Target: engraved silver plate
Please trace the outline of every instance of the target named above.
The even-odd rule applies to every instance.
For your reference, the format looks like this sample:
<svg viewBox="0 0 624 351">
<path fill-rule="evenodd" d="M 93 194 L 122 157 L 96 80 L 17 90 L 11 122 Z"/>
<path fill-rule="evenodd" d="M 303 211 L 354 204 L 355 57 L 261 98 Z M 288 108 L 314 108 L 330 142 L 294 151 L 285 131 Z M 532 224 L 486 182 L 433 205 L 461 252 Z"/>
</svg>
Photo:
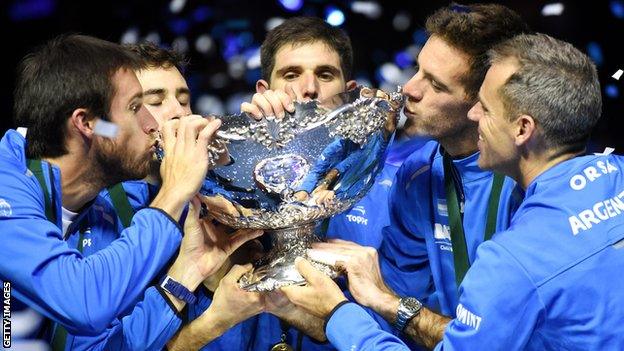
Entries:
<svg viewBox="0 0 624 351">
<path fill-rule="evenodd" d="M 306 159 L 295 154 L 287 154 L 265 159 L 259 162 L 254 169 L 255 180 L 261 188 L 267 191 L 279 194 L 288 189 L 292 189 L 300 185 L 306 174 L 308 173 L 310 166 Z"/>
</svg>

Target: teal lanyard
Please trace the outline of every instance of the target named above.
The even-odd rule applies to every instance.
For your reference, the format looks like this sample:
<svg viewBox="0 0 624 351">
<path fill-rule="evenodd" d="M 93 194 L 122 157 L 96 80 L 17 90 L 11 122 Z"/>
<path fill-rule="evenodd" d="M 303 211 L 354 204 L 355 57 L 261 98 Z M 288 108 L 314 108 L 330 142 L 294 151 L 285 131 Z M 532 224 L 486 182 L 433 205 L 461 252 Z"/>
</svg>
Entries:
<svg viewBox="0 0 624 351">
<path fill-rule="evenodd" d="M 50 184 L 51 184 L 51 192 L 49 191 L 43 175 L 43 171 L 42 164 L 40 160 L 32 160 L 28 159 L 27 162 L 27 168 L 31 171 L 38 181 L 44 193 L 44 199 L 46 218 L 51 222 L 57 226 L 56 203 L 56 197 L 54 193 L 54 188 L 53 183 L 54 179 L 51 166 L 48 167 Z"/>
<path fill-rule="evenodd" d="M 112 203 L 122 224 L 125 229 L 130 226 L 134 211 L 131 206 L 126 193 L 121 183 L 115 185 L 108 188 L 109 193 L 111 197 Z"/>
<path fill-rule="evenodd" d="M 53 183 L 54 179 L 51 165 L 48 165 L 49 177 L 51 186 L 49 191 L 43 175 L 42 161 L 37 159 L 33 160 L 28 159 L 27 166 L 38 181 L 44 193 L 44 198 L 46 218 L 57 226 L 56 199 Z M 129 226 L 134 213 L 126 194 L 120 183 L 109 188 L 109 191 L 113 205 L 125 229 Z M 55 323 L 53 327 L 54 333 L 52 337 L 51 344 L 53 351 L 64 351 L 66 347 L 67 331 L 62 325 Z M 79 237 L 77 246 L 77 250 L 82 253 L 83 251 L 84 228 L 79 231 Z"/>
<path fill-rule="evenodd" d="M 463 191 L 458 195 L 457 188 L 462 186 L 460 177 L 452 163 L 451 157 L 445 152 L 443 154 L 444 178 L 448 215 L 453 253 L 456 283 L 458 289 L 464 277 L 470 267 L 467 245 L 463 225 L 463 211 L 460 211 L 460 203 L 464 204 Z M 502 188 L 504 181 L 504 176 L 495 173 L 493 177 L 487 209 L 487 218 L 483 241 L 491 239 L 496 230 L 496 226 L 498 210 Z"/>
</svg>

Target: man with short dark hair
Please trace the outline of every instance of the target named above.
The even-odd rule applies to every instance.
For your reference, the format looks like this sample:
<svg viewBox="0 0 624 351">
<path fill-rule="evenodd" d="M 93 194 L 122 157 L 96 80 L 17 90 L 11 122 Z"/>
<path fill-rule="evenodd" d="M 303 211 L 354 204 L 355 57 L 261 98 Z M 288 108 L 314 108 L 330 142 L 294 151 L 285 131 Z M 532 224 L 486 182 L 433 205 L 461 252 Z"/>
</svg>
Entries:
<svg viewBox="0 0 624 351">
<path fill-rule="evenodd" d="M 326 23 L 322 19 L 313 17 L 297 17 L 288 19 L 268 33 L 261 48 L 262 79 L 256 82 L 256 92 L 250 104 L 246 102 L 241 105 L 241 110 L 259 118 L 270 116 L 282 117 L 285 111 L 294 112 L 293 101 L 303 101 L 317 99 L 322 100 L 355 87 L 356 83 L 351 79 L 353 60 L 353 53 L 350 40 L 345 32 Z"/>
<path fill-rule="evenodd" d="M 282 117 L 285 110 L 294 112 L 293 100 L 304 101 L 329 97 L 355 87 L 355 81 L 349 80 L 352 70 L 353 55 L 349 38 L 341 29 L 333 27 L 321 19 L 312 17 L 294 17 L 286 20 L 268 33 L 261 49 L 261 61 L 263 78 L 256 83 L 256 93 L 250 103 L 242 103 L 241 110 L 259 119 L 268 116 Z M 241 349 L 268 349 L 282 341 L 295 345 L 298 341 L 307 347 L 314 343 L 286 322 L 281 322 L 275 315 L 303 330 L 320 331 L 322 320 L 316 318 L 312 321 L 302 318 L 298 309 L 278 293 L 267 295 L 259 300 L 256 293 L 245 292 L 236 286 L 236 280 L 231 276 L 226 276 L 220 281 L 209 283 L 210 288 L 201 290 L 199 303 L 193 308 L 189 309 L 190 319 L 197 319 L 181 331 L 168 345 L 170 350 L 202 348 L 206 350 L 229 350 L 233 347 Z M 215 322 L 211 314 L 218 311 L 223 302 L 215 302 L 226 294 L 235 296 L 241 301 L 232 312 L 241 317 L 253 317 L 238 325 L 221 325 L 209 332 L 204 331 Z M 232 270 L 241 274 L 252 267 L 247 266 L 243 268 L 235 266 Z M 312 335 L 320 340 L 325 340 L 321 332 Z M 310 323 L 319 324 L 313 329 L 307 328 Z M 262 310 L 274 314 L 264 313 L 258 315 Z"/>
<path fill-rule="evenodd" d="M 68 334 L 64 337 L 64 344 L 58 340 L 54 344 L 55 349 L 82 350 L 100 349 L 133 350 L 162 349 L 166 343 L 180 328 L 185 318 L 181 311 L 186 301 L 169 293 L 162 277 L 167 275 L 162 272 L 152 283 L 157 287 L 149 287 L 142 300 L 137 300 L 134 306 L 122 312 L 104 333 L 92 336 Z M 160 129 L 169 120 L 186 118 L 191 114 L 190 105 L 190 92 L 184 78 L 180 73 L 185 59 L 175 51 L 162 48 L 150 43 L 125 46 L 125 48 L 139 56 L 140 64 L 135 72 L 143 90 L 145 106 L 157 121 Z M 196 206 L 191 206 L 185 220 L 185 238 L 182 243 L 180 254 L 167 273 L 170 278 L 175 271 L 193 270 L 193 265 L 199 266 L 204 265 L 203 260 L 207 258 L 213 268 L 209 275 L 215 274 L 223 262 L 229 260 L 227 256 L 239 246 L 247 237 L 236 234 L 227 234 L 207 223 L 199 220 Z M 118 230 L 104 232 L 90 231 L 88 237 L 89 245 L 83 245 L 81 252 L 86 257 L 114 244 L 135 213 L 147 207 L 157 193 L 161 175 L 151 173 L 151 180 L 156 182 L 151 185 L 144 180 L 127 181 L 108 188 L 99 194 L 105 204 L 113 208 L 116 213 L 110 213 L 111 217 L 118 216 Z M 211 253 L 203 258 L 195 256 L 198 262 L 186 261 L 189 238 L 197 237 L 196 233 L 203 234 L 199 227 L 203 227 L 205 232 L 210 236 L 200 238 L 211 246 Z M 76 247 L 86 236 L 75 234 L 68 237 L 66 242 Z M 241 302 L 234 300 L 234 296 L 226 296 L 224 309 L 228 310 Z M 227 321 L 225 313 L 220 313 L 213 322 L 220 323 Z M 184 285 L 190 292 L 202 288 L 200 282 L 195 285 Z M 196 241 L 194 251 L 202 247 Z M 157 160 L 153 160 L 152 165 L 161 166 Z M 157 167 L 152 167 L 152 172 L 158 172 Z"/>
<path fill-rule="evenodd" d="M 15 296 L 60 324 L 45 331 L 57 347 L 64 347 L 65 330 L 78 335 L 99 333 L 130 308 L 145 293 L 144 300 L 158 306 L 172 318 L 185 304 L 183 292 L 190 290 L 218 268 L 229 248 L 205 241 L 206 230 L 194 216 L 198 214 L 197 206 L 192 206 L 183 241 L 178 222 L 184 207 L 197 192 L 208 168 L 207 144 L 220 124 L 195 116 L 166 123 L 163 128 L 163 147 L 166 155 L 161 167 L 162 187 L 148 208 L 138 211 L 132 218 L 131 224 L 124 230 L 111 204 L 97 194 L 104 188 L 121 181 L 146 177 L 155 148 L 155 139 L 151 136 L 158 124 L 143 106 L 143 92 L 134 72 L 142 65 L 136 57 L 118 45 L 88 36 L 68 35 L 52 40 L 24 59 L 21 64 L 15 98 L 16 124 L 25 128 L 8 131 L 0 143 L 3 150 L 0 157 L 0 195 L 9 210 L 2 210 L 0 220 L 6 236 L 5 257 L 0 263 L 0 278 L 13 284 Z M 146 287 L 180 247 L 178 258 L 168 272 L 169 284 L 160 290 Z M 105 239 L 107 247 L 103 248 L 91 236 Z M 237 238 L 243 242 L 254 235 L 248 233 Z M 72 238 L 74 247 L 69 245 L 65 238 Z"/>
</svg>

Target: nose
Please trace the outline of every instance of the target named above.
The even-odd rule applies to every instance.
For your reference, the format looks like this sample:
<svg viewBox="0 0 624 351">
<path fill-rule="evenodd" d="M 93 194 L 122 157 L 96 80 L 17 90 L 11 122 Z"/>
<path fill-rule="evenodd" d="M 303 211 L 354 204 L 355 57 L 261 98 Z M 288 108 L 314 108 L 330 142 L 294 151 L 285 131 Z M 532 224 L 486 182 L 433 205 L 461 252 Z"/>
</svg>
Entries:
<svg viewBox="0 0 624 351">
<path fill-rule="evenodd" d="M 186 106 L 184 106 L 176 99 L 171 99 L 171 100 L 168 104 L 168 109 L 165 114 L 165 121 L 167 121 L 176 118 L 180 118 L 191 114 L 190 108 Z"/>
<path fill-rule="evenodd" d="M 404 94 L 408 96 L 410 100 L 414 100 L 417 102 L 423 99 L 423 91 L 421 87 L 420 80 L 417 73 L 408 80 L 403 87 Z"/>
<path fill-rule="evenodd" d="M 468 112 L 468 118 L 474 122 L 478 122 L 481 118 L 483 115 L 483 110 L 481 102 L 477 102 Z"/>
<path fill-rule="evenodd" d="M 300 84 L 299 85 L 302 97 L 304 101 L 310 100 L 317 99 L 319 94 L 319 90 L 318 81 L 313 73 L 306 73 L 301 76 Z"/>
<path fill-rule="evenodd" d="M 158 130 L 159 126 L 156 120 L 147 109 L 143 104 L 137 114 L 137 119 L 141 128 L 145 134 L 150 135 Z"/>
</svg>

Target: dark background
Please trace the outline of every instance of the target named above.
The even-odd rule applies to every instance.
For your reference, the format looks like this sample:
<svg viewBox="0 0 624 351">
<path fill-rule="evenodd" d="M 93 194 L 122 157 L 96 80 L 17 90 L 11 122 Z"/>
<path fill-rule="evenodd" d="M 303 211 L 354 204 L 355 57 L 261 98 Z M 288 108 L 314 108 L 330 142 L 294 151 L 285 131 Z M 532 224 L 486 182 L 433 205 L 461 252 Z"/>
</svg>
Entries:
<svg viewBox="0 0 624 351">
<path fill-rule="evenodd" d="M 406 81 L 412 74 L 413 59 L 426 38 L 422 30 L 426 16 L 438 7 L 448 5 L 449 1 L 361 1 L 289 0 L 246 1 L 230 0 L 200 1 L 187 0 L 159 1 L 122 1 L 4 0 L 0 6 L 5 36 L 1 101 L 0 133 L 13 126 L 12 111 L 15 70 L 20 59 L 37 45 L 64 32 L 77 32 L 92 35 L 115 42 L 153 41 L 184 50 L 191 62 L 186 74 L 193 96 L 194 112 L 223 114 L 237 112 L 241 101 L 249 99 L 255 82 L 260 76 L 258 49 L 270 25 L 279 19 L 299 15 L 314 15 L 339 22 L 342 14 L 345 22 L 338 25 L 347 31 L 352 39 L 355 52 L 355 78 L 362 83 L 391 88 Z M 603 93 L 603 116 L 592 138 L 591 151 L 600 151 L 606 146 L 616 147 L 616 152 L 624 150 L 624 138 L 620 138 L 620 118 L 624 105 L 623 89 L 624 77 L 619 80 L 610 77 L 619 69 L 624 69 L 624 59 L 620 49 L 624 43 L 624 1 L 548 1 L 500 1 L 515 10 L 536 30 L 570 42 L 590 55 L 598 65 Z M 545 5 L 564 6 L 560 15 L 545 16 L 542 12 Z"/>
</svg>

